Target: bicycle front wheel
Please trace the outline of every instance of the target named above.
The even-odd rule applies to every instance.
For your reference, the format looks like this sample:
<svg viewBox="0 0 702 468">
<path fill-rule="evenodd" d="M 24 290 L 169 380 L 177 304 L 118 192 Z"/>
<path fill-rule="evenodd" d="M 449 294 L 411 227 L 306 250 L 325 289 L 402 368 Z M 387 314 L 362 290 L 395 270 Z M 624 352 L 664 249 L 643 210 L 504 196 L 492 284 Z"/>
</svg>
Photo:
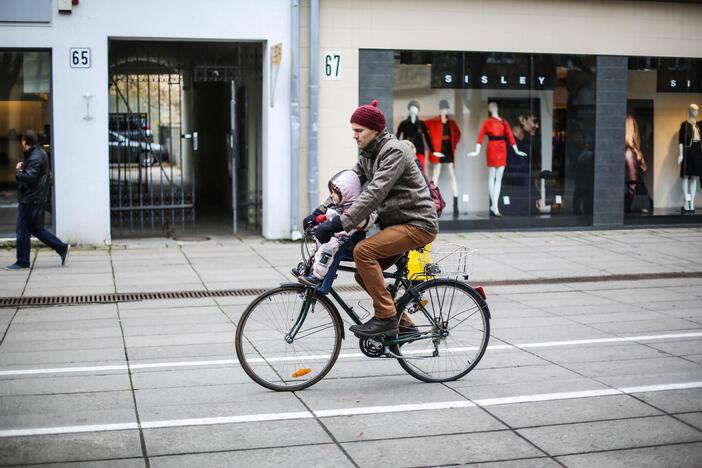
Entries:
<svg viewBox="0 0 702 468">
<path fill-rule="evenodd" d="M 417 328 L 417 332 L 410 335 L 415 340 L 406 342 L 398 348 L 403 358 L 398 358 L 399 364 L 413 377 L 426 382 L 445 382 L 459 379 L 472 370 L 482 358 L 488 343 L 490 331 L 488 307 L 483 298 L 473 288 L 459 281 L 439 279 L 425 282 L 414 288 L 418 298 L 413 297 L 409 292 L 398 303 L 398 311 L 411 311 L 407 315 Z"/>
<path fill-rule="evenodd" d="M 333 304 L 324 296 L 307 297 L 312 292 L 302 286 L 290 285 L 270 290 L 255 299 L 244 312 L 237 327 L 235 344 L 238 360 L 244 371 L 257 383 L 267 388 L 278 391 L 296 391 L 311 386 L 323 378 L 331 369 L 340 352 L 342 328 L 341 320 Z M 298 321 L 300 326 L 293 338 L 289 336 Z"/>
</svg>

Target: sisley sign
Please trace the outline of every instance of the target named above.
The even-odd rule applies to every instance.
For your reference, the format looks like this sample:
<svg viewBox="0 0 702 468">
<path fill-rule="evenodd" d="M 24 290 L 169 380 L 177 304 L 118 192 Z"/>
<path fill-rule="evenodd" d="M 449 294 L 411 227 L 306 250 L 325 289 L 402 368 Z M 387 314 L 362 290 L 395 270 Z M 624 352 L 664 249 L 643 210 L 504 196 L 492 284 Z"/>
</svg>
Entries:
<svg viewBox="0 0 702 468">
<path fill-rule="evenodd" d="M 540 56 L 516 53 L 465 53 L 455 52 L 436 52 L 432 54 L 431 69 L 431 88 L 473 89 L 553 89 L 556 75 L 556 61 L 550 56 L 544 55 Z"/>
</svg>

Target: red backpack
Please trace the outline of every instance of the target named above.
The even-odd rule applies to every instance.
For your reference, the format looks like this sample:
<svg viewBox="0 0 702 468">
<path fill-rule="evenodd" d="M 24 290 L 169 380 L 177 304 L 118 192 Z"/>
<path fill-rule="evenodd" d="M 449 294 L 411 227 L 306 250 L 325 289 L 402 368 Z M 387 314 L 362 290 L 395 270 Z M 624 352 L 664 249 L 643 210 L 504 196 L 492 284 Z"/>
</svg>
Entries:
<svg viewBox="0 0 702 468">
<path fill-rule="evenodd" d="M 437 217 L 440 217 L 442 213 L 444 208 L 446 207 L 446 203 L 442 196 L 440 191 L 438 187 L 426 174 L 423 170 L 419 160 L 415 158 L 415 161 L 418 167 L 426 182 L 432 199 L 435 205 Z"/>
</svg>

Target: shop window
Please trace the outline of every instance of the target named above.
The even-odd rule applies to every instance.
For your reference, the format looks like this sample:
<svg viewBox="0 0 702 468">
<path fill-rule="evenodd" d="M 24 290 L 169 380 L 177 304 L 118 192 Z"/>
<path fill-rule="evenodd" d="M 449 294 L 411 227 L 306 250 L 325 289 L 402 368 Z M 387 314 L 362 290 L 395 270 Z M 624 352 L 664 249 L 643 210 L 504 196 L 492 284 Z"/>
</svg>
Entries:
<svg viewBox="0 0 702 468">
<path fill-rule="evenodd" d="M 14 237 L 17 207 L 17 187 L 15 177 L 15 165 L 24 159 L 20 142 L 21 132 L 27 129 L 34 129 L 39 137 L 39 142 L 50 155 L 51 153 L 51 110 L 50 91 L 51 67 L 50 51 L 18 51 L 0 50 L 0 237 Z M 52 221 L 46 217 L 45 222 L 49 227 Z M 48 211 L 52 206 L 46 206 Z"/>
<path fill-rule="evenodd" d="M 509 227 L 530 226 L 589 225 L 592 217 L 595 126 L 595 56 L 429 51 L 396 51 L 393 112 L 394 132 L 401 138 L 411 140 L 426 171 L 438 184 L 448 204 L 441 221 L 458 221 L 462 226 Z"/>
<path fill-rule="evenodd" d="M 626 219 L 628 223 L 651 222 L 657 215 L 681 220 L 697 213 L 702 205 L 700 178 L 702 174 L 702 154 L 700 132 L 702 128 L 702 113 L 698 110 L 702 103 L 702 59 L 644 57 L 629 57 L 626 139 L 624 153 L 625 173 L 624 202 Z"/>
</svg>

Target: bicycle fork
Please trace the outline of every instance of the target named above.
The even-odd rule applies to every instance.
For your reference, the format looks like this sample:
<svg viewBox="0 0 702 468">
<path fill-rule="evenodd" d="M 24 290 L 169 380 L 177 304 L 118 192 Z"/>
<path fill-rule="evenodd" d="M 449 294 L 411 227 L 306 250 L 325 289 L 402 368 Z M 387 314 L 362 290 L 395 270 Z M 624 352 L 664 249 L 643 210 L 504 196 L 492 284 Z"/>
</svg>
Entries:
<svg viewBox="0 0 702 468">
<path fill-rule="evenodd" d="M 289 344 L 293 343 L 297 334 L 300 330 L 309 312 L 314 309 L 315 298 L 314 297 L 316 291 L 315 288 L 307 287 L 309 288 L 305 288 L 303 304 L 301 309 L 291 329 L 285 336 L 285 341 Z"/>
</svg>

